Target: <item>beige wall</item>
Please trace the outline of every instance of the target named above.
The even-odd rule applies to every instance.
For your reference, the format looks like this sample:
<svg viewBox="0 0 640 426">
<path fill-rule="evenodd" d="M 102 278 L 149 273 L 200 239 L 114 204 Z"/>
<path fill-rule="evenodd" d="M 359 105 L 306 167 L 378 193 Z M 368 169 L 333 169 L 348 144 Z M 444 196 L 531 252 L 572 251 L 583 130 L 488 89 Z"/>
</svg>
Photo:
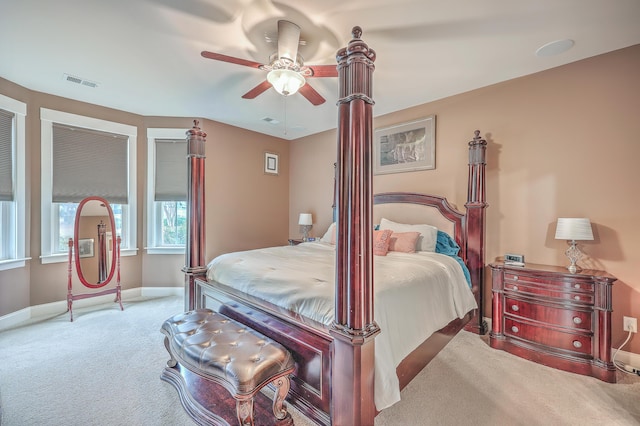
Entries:
<svg viewBox="0 0 640 426">
<path fill-rule="evenodd" d="M 638 195 L 640 145 L 637 140 L 640 133 L 640 45 L 629 48 L 376 118 L 373 126 L 382 127 L 436 114 L 436 170 L 374 176 L 374 192 L 409 191 L 442 194 L 462 209 L 466 200 L 467 144 L 477 128 L 488 143 L 487 178 L 487 260 L 492 261 L 506 252 L 523 253 L 529 263 L 566 265 L 565 242 L 553 239 L 557 217 L 589 217 L 593 224 L 595 241 L 581 244 L 588 257 L 581 262 L 582 266 L 606 270 L 618 278 L 613 291 L 613 345 L 618 347 L 627 336 L 622 330 L 622 315 L 640 318 L 640 199 Z M 322 235 L 331 221 L 333 167 L 336 157 L 336 132 L 330 131 L 295 141 L 291 147 L 290 236 L 298 233 L 295 219 L 300 211 L 314 212 L 314 228 L 316 235 Z M 635 336 L 624 349 L 640 354 L 640 338 Z M 486 312 L 490 313 L 490 284 L 487 284 Z M 429 91 L 429 82 L 423 82 L 420 90 Z"/>
<path fill-rule="evenodd" d="M 42 264 L 39 258 L 41 249 L 40 232 L 41 224 L 40 177 L 40 111 L 42 107 L 135 126 L 138 130 L 137 145 L 137 255 L 121 257 L 122 288 L 181 286 L 184 280 L 181 269 L 184 265 L 184 255 L 149 255 L 144 248 L 146 239 L 146 179 L 147 127 L 184 128 L 185 132 L 194 125 L 191 118 L 146 117 L 32 91 L 0 78 L 0 93 L 26 103 L 28 108 L 26 122 L 28 242 L 26 255 L 31 258 L 26 267 L 0 272 L 0 316 L 34 305 L 66 300 L 67 284 L 67 263 Z M 286 243 L 288 229 L 289 193 L 288 182 L 289 142 L 208 120 L 200 120 L 200 127 L 208 134 L 206 147 L 207 259 L 224 252 Z M 263 174 L 264 151 L 279 153 L 280 175 L 272 176 Z M 74 279 L 74 292 L 92 292 L 79 286 L 78 281 Z"/>
</svg>

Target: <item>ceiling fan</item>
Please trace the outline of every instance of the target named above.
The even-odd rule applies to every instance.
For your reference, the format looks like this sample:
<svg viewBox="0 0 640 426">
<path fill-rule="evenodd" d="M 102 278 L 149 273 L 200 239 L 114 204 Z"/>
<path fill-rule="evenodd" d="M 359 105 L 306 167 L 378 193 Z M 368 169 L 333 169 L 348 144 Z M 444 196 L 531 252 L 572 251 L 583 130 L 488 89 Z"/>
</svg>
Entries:
<svg viewBox="0 0 640 426">
<path fill-rule="evenodd" d="M 324 98 L 312 87 L 306 82 L 306 78 L 315 77 L 338 77 L 337 65 L 304 65 L 302 57 L 298 53 L 298 47 L 300 43 L 300 27 L 292 22 L 284 20 L 278 20 L 277 52 L 271 55 L 269 64 L 265 64 L 212 52 L 202 50 L 201 55 L 206 58 L 260 69 L 268 72 L 267 79 L 243 95 L 243 99 L 253 99 L 271 87 L 284 96 L 289 96 L 299 92 L 314 105 L 319 105 L 325 102 Z"/>
</svg>

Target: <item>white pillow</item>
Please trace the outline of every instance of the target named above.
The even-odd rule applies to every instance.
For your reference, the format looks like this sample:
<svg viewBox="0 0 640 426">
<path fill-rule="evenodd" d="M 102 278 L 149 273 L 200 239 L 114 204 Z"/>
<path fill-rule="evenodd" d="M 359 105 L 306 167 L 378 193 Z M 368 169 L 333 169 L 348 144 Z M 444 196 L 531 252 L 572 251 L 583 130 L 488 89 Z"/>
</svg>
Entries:
<svg viewBox="0 0 640 426">
<path fill-rule="evenodd" d="M 335 228 L 336 224 L 334 221 L 329 227 L 325 234 L 323 236 L 320 240 L 322 242 L 326 243 L 335 244 Z"/>
<path fill-rule="evenodd" d="M 380 230 L 389 229 L 395 232 L 418 232 L 421 234 L 416 243 L 416 251 L 420 251 L 435 252 L 435 250 L 437 239 L 437 227 L 431 225 L 423 224 L 416 225 L 397 223 L 384 218 L 382 218 L 380 222 Z"/>
</svg>

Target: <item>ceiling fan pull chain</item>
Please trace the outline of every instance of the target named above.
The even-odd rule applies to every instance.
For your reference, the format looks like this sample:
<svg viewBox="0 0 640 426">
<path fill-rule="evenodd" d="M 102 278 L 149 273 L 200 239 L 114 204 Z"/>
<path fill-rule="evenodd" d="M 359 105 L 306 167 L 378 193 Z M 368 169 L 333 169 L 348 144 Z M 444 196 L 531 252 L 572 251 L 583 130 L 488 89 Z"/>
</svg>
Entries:
<svg viewBox="0 0 640 426">
<path fill-rule="evenodd" d="M 284 135 L 287 135 L 287 97 L 285 96 L 283 96 L 284 108 Z"/>
</svg>

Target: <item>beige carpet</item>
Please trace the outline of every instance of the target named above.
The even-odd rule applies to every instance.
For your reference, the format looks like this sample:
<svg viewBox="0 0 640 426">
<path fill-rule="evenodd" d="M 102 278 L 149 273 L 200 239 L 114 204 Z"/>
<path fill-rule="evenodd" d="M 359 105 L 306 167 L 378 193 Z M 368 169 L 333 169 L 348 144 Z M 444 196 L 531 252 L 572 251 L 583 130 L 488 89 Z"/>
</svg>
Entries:
<svg viewBox="0 0 640 426">
<path fill-rule="evenodd" d="M 165 298 L 124 300 L 124 313 L 111 304 L 74 310 L 75 321 L 70 323 L 65 313 L 0 333 L 0 403 L 3 426 L 44 425 L 162 425 L 178 426 L 193 424 L 180 405 L 175 388 L 159 379 L 168 357 L 159 328 L 164 320 L 182 310 L 183 302 L 178 296 Z M 640 425 L 640 377 L 624 378 L 627 383 L 612 385 L 590 378 L 550 369 L 489 348 L 485 339 L 463 331 L 402 393 L 402 401 L 379 414 L 375 426 L 417 425 Z M 313 423 L 291 409 L 296 425 L 308 426 Z"/>
<path fill-rule="evenodd" d="M 640 425 L 640 377 L 634 376 L 619 377 L 623 383 L 609 384 L 593 378 L 561 371 L 537 364 L 489 347 L 487 335 L 482 337 L 462 331 L 450 343 L 402 392 L 402 401 L 381 413 L 376 419 L 376 426 L 407 425 L 520 425 L 527 426 L 574 425 L 579 426 L 594 425 L 623 426 Z"/>
</svg>

